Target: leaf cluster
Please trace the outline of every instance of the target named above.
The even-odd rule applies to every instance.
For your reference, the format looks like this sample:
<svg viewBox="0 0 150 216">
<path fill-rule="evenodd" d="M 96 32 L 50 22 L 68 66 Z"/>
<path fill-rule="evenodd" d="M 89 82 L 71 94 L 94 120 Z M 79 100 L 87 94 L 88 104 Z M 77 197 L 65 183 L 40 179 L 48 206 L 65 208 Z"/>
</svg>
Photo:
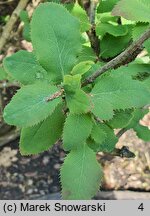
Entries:
<svg viewBox="0 0 150 216">
<path fill-rule="evenodd" d="M 116 56 L 121 52 L 144 31 L 149 28 L 149 13 L 147 13 L 149 5 L 149 1 L 131 1 L 132 7 L 127 2 L 127 0 L 111 0 L 109 1 L 100 1 L 95 14 L 96 18 L 95 32 L 100 42 L 100 55 L 98 56 L 101 61 L 97 63 L 97 56 L 91 47 L 90 42 L 86 32 L 90 30 L 91 26 L 87 13 L 77 2 L 72 5 L 65 6 L 55 3 L 46 3 L 40 4 L 34 12 L 30 24 L 31 34 L 31 39 L 33 47 L 33 52 L 29 52 L 22 50 L 4 59 L 3 64 L 5 71 L 12 77 L 20 83 L 21 87 L 4 110 L 4 118 L 7 123 L 21 128 L 20 151 L 22 155 L 26 155 L 37 154 L 51 148 L 58 140 L 62 141 L 64 149 L 69 152 L 60 171 L 61 175 L 62 195 L 64 199 L 89 199 L 94 196 L 99 187 L 102 177 L 102 169 L 96 159 L 96 152 L 112 152 L 118 140 L 114 129 L 123 128 L 128 129 L 133 128 L 136 132 L 138 136 L 146 141 L 150 141 L 150 132 L 148 128 L 140 125 L 139 122 L 149 110 L 142 108 L 150 103 L 150 61 L 145 62 L 144 58 L 137 59 L 128 65 L 107 72 L 95 80 L 89 85 L 82 87 L 82 82 L 89 76 L 94 73 L 96 69 L 103 66 L 108 59 Z M 144 45 L 148 52 L 150 51 L 149 40 Z"/>
</svg>

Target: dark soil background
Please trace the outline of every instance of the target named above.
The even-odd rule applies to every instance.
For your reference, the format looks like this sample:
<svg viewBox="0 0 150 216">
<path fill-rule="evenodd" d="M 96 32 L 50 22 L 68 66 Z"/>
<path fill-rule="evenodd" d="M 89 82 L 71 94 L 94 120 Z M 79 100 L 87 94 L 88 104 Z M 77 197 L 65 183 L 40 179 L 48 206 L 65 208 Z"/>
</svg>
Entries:
<svg viewBox="0 0 150 216">
<path fill-rule="evenodd" d="M 60 192 L 61 186 L 59 180 L 59 171 L 65 157 L 65 153 L 59 143 L 54 146 L 51 150 L 38 155 L 25 157 L 21 156 L 18 149 L 19 141 L 18 133 L 14 128 L 7 125 L 3 122 L 2 113 L 0 113 L 0 200 L 9 199 L 38 199 L 43 196 L 55 193 Z M 143 140 L 138 139 L 134 131 L 130 130 L 125 133 L 120 139 L 116 147 L 120 148 L 124 145 L 129 146 L 131 151 L 133 151 L 137 156 L 133 159 L 125 159 L 118 157 L 114 157 L 101 153 L 97 154 L 97 158 L 104 168 L 104 178 L 102 184 L 101 189 L 105 191 L 114 190 L 123 190 L 124 192 L 127 190 L 146 192 L 149 194 L 150 190 L 150 143 L 141 141 Z M 18 22 L 11 33 L 11 37 L 0 55 L 0 65 L 3 58 L 21 49 L 25 49 L 32 52 L 32 44 L 22 39 L 21 26 Z M 2 96 L 3 106 L 6 105 L 18 88 L 13 83 L 11 86 L 5 81 L 0 83 L 0 92 Z M 0 4 L 0 16 L 12 15 L 11 14 L 18 2 L 13 0 L 11 4 Z M 39 1 L 34 0 L 29 3 L 27 9 L 30 15 L 34 8 L 38 5 Z M 148 114 L 141 122 L 141 124 L 146 125 L 150 127 L 150 117 Z M 5 24 L 1 18 L 0 20 L 0 35 Z M 10 140 L 14 140 L 4 145 L 4 143 L 10 135 Z"/>
<path fill-rule="evenodd" d="M 50 151 L 35 156 L 29 157 L 22 157 L 18 150 L 18 140 L 10 144 L 2 149 L 0 153 L 0 174 L 1 172 L 0 179 L 0 199 L 28 199 L 37 198 L 46 194 L 59 192 L 60 190 L 59 175 L 59 171 L 60 167 L 63 162 L 65 155 L 64 151 L 60 147 L 57 143 Z"/>
</svg>

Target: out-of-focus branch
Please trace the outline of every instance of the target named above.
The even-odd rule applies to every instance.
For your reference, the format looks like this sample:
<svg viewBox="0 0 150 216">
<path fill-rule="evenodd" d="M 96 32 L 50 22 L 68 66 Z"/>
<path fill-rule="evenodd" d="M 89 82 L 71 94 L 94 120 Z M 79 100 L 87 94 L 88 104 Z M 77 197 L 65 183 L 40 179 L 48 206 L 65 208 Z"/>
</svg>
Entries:
<svg viewBox="0 0 150 216">
<path fill-rule="evenodd" d="M 100 41 L 97 35 L 96 36 L 95 27 L 95 15 L 96 9 L 98 2 L 98 0 L 93 0 L 89 1 L 89 7 L 85 7 L 85 9 L 88 15 L 90 23 L 91 23 L 91 27 L 89 31 L 87 31 L 87 34 L 89 38 L 91 45 L 91 46 L 97 57 L 99 60 L 100 50 Z"/>
<path fill-rule="evenodd" d="M 13 27 L 17 20 L 20 14 L 20 13 L 26 6 L 29 1 L 30 0 L 20 0 L 16 8 L 13 12 L 9 20 L 5 26 L 1 36 L 0 37 L 0 52 L 1 52 L 4 46 L 9 38 L 11 34 L 11 32 L 13 28 Z"/>
<path fill-rule="evenodd" d="M 95 25 L 95 19 L 96 7 L 98 3 L 98 0 L 91 0 L 90 2 L 89 15 L 90 23 L 93 25 Z"/>
<path fill-rule="evenodd" d="M 8 4 L 14 2 L 14 0 L 8 0 L 4 2 L 1 2 L 0 0 L 0 5 Z"/>
</svg>

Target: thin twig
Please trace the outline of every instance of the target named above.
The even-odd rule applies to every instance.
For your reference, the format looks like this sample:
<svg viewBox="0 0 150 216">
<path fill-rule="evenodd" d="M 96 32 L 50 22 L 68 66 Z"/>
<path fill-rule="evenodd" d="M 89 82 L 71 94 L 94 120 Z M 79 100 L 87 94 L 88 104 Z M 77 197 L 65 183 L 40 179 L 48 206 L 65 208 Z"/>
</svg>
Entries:
<svg viewBox="0 0 150 216">
<path fill-rule="evenodd" d="M 89 11 L 89 15 L 90 23 L 93 25 L 95 25 L 95 17 L 96 7 L 98 3 L 98 0 L 91 0 L 90 5 Z"/>
<path fill-rule="evenodd" d="M 116 137 L 120 138 L 128 129 L 124 128 L 122 128 L 116 135 Z"/>
<path fill-rule="evenodd" d="M 13 130 L 11 131 L 5 135 L 1 137 L 0 138 L 0 148 L 1 148 L 5 145 L 19 138 L 20 134 L 20 131 Z"/>
<path fill-rule="evenodd" d="M 61 97 L 64 92 L 64 89 L 59 90 L 61 91 L 56 92 L 52 95 L 46 99 L 46 102 L 49 102 L 55 99 L 60 97 L 60 95 Z"/>
<path fill-rule="evenodd" d="M 90 2 L 90 6 L 87 12 L 87 14 L 88 14 L 91 25 L 91 27 L 89 31 L 87 31 L 87 34 L 89 38 L 91 45 L 91 46 L 97 57 L 99 60 L 100 50 L 100 41 L 97 35 L 96 36 L 95 25 L 95 16 L 96 12 L 95 14 L 97 3 L 98 5 L 98 1 L 96 0 L 91 0 Z"/>
<path fill-rule="evenodd" d="M 87 31 L 87 34 L 89 38 L 91 45 L 92 48 L 97 57 L 98 61 L 100 58 L 99 59 L 100 49 L 100 41 L 96 34 L 95 30 L 95 26 L 93 25 L 89 31 Z"/>
<path fill-rule="evenodd" d="M 0 1 L 0 5 L 8 4 L 14 2 L 14 0 L 7 0 L 9 1 L 1 2 Z"/>
<path fill-rule="evenodd" d="M 3 107 L 4 107 L 3 103 L 2 90 L 0 88 L 0 116 L 3 111 Z M 0 117 L 1 119 L 1 115 Z"/>
<path fill-rule="evenodd" d="M 29 1 L 30 0 L 20 0 L 16 8 L 13 12 L 9 20 L 4 28 L 4 29 L 0 38 L 0 51 L 1 53 L 2 49 L 9 38 L 10 38 L 11 32 L 13 28 L 13 27 L 17 20 L 20 14 L 20 13 L 26 6 Z"/>
<path fill-rule="evenodd" d="M 102 74 L 110 69 L 112 69 L 116 67 L 117 65 L 121 65 L 122 62 L 125 62 L 126 58 L 127 60 L 129 56 L 133 56 L 131 55 L 136 52 L 136 50 L 140 48 L 145 41 L 150 38 L 150 29 L 149 29 L 144 33 L 135 41 L 124 51 L 116 57 L 104 65 L 104 66 L 99 69 L 93 74 L 87 78 L 86 78 L 82 84 L 82 87 L 87 85 L 88 84 L 92 83 L 94 80 Z"/>
</svg>

